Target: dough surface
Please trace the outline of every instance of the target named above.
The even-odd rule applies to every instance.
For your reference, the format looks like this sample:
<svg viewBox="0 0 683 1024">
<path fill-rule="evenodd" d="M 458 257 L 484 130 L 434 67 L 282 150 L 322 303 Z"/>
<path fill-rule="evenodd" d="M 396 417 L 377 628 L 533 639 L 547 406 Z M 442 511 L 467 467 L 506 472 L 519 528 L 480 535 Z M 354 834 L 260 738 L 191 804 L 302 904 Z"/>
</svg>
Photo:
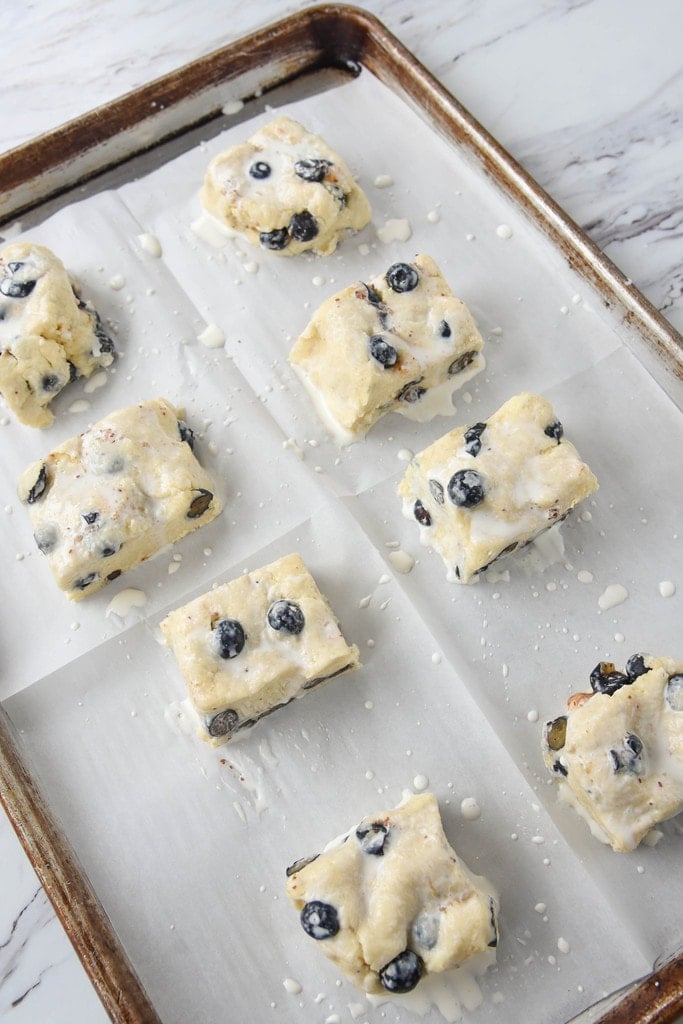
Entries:
<svg viewBox="0 0 683 1024">
<path fill-rule="evenodd" d="M 341 445 L 363 438 L 372 425 L 385 413 L 395 411 L 414 419 L 427 420 L 438 413 L 453 414 L 452 393 L 484 367 L 483 340 L 469 311 L 461 300 L 454 296 L 433 258 L 422 253 L 411 263 L 397 263 L 367 283 L 357 282 L 322 303 L 288 357 L 309 392 L 321 418 Z"/>
<path fill-rule="evenodd" d="M 477 955 L 489 953 L 493 962 L 497 943 L 498 897 L 486 879 L 472 875 L 450 846 L 443 830 L 437 802 L 432 793 L 413 795 L 397 807 L 366 817 L 358 826 L 317 856 L 297 861 L 287 869 L 287 894 L 300 914 L 302 927 L 352 983 L 369 993 L 410 991 L 425 975 L 461 966 Z"/>
<path fill-rule="evenodd" d="M 50 426 L 55 418 L 48 405 L 73 379 L 90 376 L 97 370 L 109 366 L 114 360 L 114 346 L 94 308 L 83 300 L 61 261 L 46 247 L 30 242 L 16 242 L 0 250 L 0 392 L 19 421 L 29 426 L 44 428 Z"/>
<path fill-rule="evenodd" d="M 371 207 L 342 158 L 321 138 L 286 116 L 281 116 L 257 131 L 250 139 L 217 155 L 208 165 L 200 197 L 203 208 L 223 226 L 238 233 L 253 244 L 282 255 L 294 255 L 308 250 L 325 255 L 332 253 L 345 233 L 360 230 L 370 221 Z"/>
<path fill-rule="evenodd" d="M 596 478 L 565 436 L 548 400 L 527 391 L 509 400 L 484 423 L 477 423 L 452 430 L 413 458 L 398 488 L 406 517 L 418 521 L 421 542 L 439 553 L 445 562 L 449 581 L 469 582 L 501 555 L 514 551 L 566 516 L 574 506 L 598 488 Z"/>
<path fill-rule="evenodd" d="M 47 559 L 55 580 L 71 600 L 81 600 L 163 548 L 219 515 L 222 507 L 213 483 L 193 454 L 194 435 L 175 408 L 164 399 L 157 399 L 114 412 L 83 433 L 63 443 L 43 459 L 29 466 L 20 477 L 19 496 L 27 505 L 37 545 Z"/>
</svg>

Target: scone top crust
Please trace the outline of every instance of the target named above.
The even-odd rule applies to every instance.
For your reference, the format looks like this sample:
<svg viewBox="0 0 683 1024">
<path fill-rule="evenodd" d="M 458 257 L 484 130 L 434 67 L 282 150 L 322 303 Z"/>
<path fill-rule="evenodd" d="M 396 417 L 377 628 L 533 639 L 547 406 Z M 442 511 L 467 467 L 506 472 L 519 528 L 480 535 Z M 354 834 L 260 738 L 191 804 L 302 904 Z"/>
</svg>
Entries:
<svg viewBox="0 0 683 1024">
<path fill-rule="evenodd" d="M 68 383 L 78 377 L 88 377 L 97 369 L 109 366 L 114 358 L 114 346 L 94 308 L 82 298 L 60 259 L 45 246 L 27 242 L 17 242 L 6 246 L 0 253 L 0 391 L 19 421 L 31 426 L 46 427 L 53 422 L 54 416 L 47 406 Z"/>
<path fill-rule="evenodd" d="M 463 965 L 476 954 L 490 950 L 492 961 L 497 940 L 497 896 L 487 881 L 473 876 L 455 854 L 444 833 L 435 795 L 426 793 L 412 796 L 397 807 L 366 817 L 355 829 L 315 857 L 302 859 L 288 868 L 287 894 L 300 912 L 302 928 L 317 942 L 322 952 L 358 987 L 370 993 L 410 991 L 424 975 Z"/>
<path fill-rule="evenodd" d="M 514 550 L 563 518 L 571 508 L 598 488 L 597 480 L 567 437 L 548 400 L 528 391 L 511 398 L 486 421 L 458 427 L 415 456 L 398 488 L 405 515 L 419 522 L 421 542 L 437 551 L 446 563 L 449 579 L 467 583 L 501 554 Z"/>
<path fill-rule="evenodd" d="M 368 282 L 355 283 L 323 302 L 290 352 L 290 361 L 305 382 L 324 420 L 341 443 L 349 443 L 363 437 L 370 427 L 386 412 L 397 411 L 416 419 L 426 419 L 439 412 L 452 412 L 451 393 L 483 368 L 482 338 L 467 307 L 452 292 L 432 256 L 419 253 L 411 263 L 398 262 Z M 433 389 L 446 386 L 448 393 L 438 406 L 433 405 Z"/>
<path fill-rule="evenodd" d="M 594 833 L 618 852 L 633 851 L 654 826 L 683 810 L 683 661 L 638 654 L 630 658 L 623 673 L 610 663 L 599 663 L 591 674 L 591 692 L 573 694 L 568 700 L 566 713 L 546 724 L 543 734 L 543 755 L 546 764 L 560 782 L 561 797 L 587 819 Z"/>
<path fill-rule="evenodd" d="M 358 648 L 347 644 L 334 613 L 299 554 L 293 553 L 222 585 L 169 614 L 161 624 L 162 634 L 174 653 L 194 707 L 206 723 L 208 734 L 217 738 L 262 716 L 316 683 L 345 670 L 358 668 Z M 220 724 L 224 723 L 231 725 L 222 733 Z"/>
<path fill-rule="evenodd" d="M 177 409 L 164 399 L 157 399 L 113 412 L 83 433 L 67 441 L 24 471 L 19 482 L 19 496 L 28 508 L 37 546 L 46 556 L 57 583 L 73 601 L 90 594 L 155 552 L 214 518 L 222 510 L 213 482 L 193 454 L 194 436 Z"/>
<path fill-rule="evenodd" d="M 357 184 L 344 160 L 322 139 L 288 117 L 281 116 L 257 131 L 250 139 L 219 154 L 208 165 L 200 198 L 205 210 L 226 227 L 237 232 L 253 244 L 284 255 L 294 255 L 309 250 L 321 254 L 333 253 L 344 231 L 358 231 L 370 221 L 371 211 L 367 198 Z"/>
</svg>

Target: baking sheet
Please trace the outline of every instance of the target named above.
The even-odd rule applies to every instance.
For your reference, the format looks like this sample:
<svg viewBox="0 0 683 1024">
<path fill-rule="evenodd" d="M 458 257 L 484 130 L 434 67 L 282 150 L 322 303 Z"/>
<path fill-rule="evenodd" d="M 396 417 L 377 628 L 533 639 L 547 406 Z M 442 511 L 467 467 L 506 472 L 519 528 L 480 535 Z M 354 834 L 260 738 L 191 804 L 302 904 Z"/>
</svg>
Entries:
<svg viewBox="0 0 683 1024">
<path fill-rule="evenodd" d="M 57 251 L 117 330 L 122 356 L 105 387 L 88 395 L 72 387 L 54 429 L 39 434 L 3 421 L 3 558 L 12 592 L 25 596 L 2 622 L 4 705 L 21 734 L 22 746 L 164 1021 L 222 1021 L 227 1010 L 255 1020 L 310 1021 L 361 1006 L 369 1020 L 387 1011 L 368 1008 L 307 941 L 283 895 L 283 868 L 374 810 L 394 804 L 421 774 L 440 799 L 448 835 L 471 868 L 490 877 L 502 895 L 500 966 L 484 978 L 476 1020 L 496 1019 L 502 1010 L 526 1021 L 564 1021 L 595 999 L 650 969 L 656 957 L 681 947 L 680 921 L 670 890 L 681 846 L 676 821 L 665 826 L 660 844 L 620 858 L 598 845 L 569 811 L 561 810 L 543 773 L 536 716 L 553 716 L 601 657 L 623 662 L 635 649 L 677 655 L 681 596 L 661 597 L 658 583 L 683 577 L 675 511 L 680 502 L 681 414 L 637 362 L 610 312 L 542 236 L 475 169 L 371 76 L 283 107 L 342 151 L 374 204 L 373 225 L 328 258 L 284 260 L 231 241 L 218 250 L 193 231 L 199 183 L 210 154 L 247 134 L 243 124 L 129 185 L 67 208 L 30 233 Z M 82 604 L 70 605 L 53 587 L 12 488 L 23 465 L 115 407 L 159 393 L 186 407 L 189 421 L 200 428 L 199 457 L 220 480 L 227 511 L 219 519 Z M 340 453 L 318 424 L 285 360 L 288 348 L 319 302 L 357 277 L 366 278 L 419 251 L 431 253 L 474 314 L 486 339 L 487 369 L 457 397 L 454 419 L 419 425 L 387 416 L 363 443 Z M 522 387 L 544 392 L 603 484 L 595 499 L 540 549 L 469 589 L 448 585 L 439 560 L 419 547 L 414 525 L 403 520 L 394 491 L 406 458 L 456 423 L 480 420 Z M 217 582 L 294 549 L 301 551 L 362 654 L 365 667 L 277 713 L 237 744 L 212 752 L 185 732 L 182 683 L 156 632 L 162 614 Z M 115 594 L 131 586 L 144 592 L 147 603 L 124 618 L 106 613 Z M 409 221 L 411 238 L 382 244 L 376 234 L 389 217 Z M 621 583 L 630 595 L 623 604 L 603 613 L 597 599 L 610 583 Z M 207 323 L 221 327 L 225 348 L 207 348 L 197 339 Z M 418 560 L 410 575 L 395 573 L 390 544 Z M 459 801 L 474 795 L 483 810 L 478 822 L 462 819 Z M 156 261 L 138 243 L 143 231 L 160 239 L 164 257 Z M 47 622 L 30 615 L 35 594 L 45 595 Z M 303 985 L 299 995 L 282 989 L 287 976 Z M 387 189 L 372 184 L 383 173 L 394 179 Z"/>
</svg>

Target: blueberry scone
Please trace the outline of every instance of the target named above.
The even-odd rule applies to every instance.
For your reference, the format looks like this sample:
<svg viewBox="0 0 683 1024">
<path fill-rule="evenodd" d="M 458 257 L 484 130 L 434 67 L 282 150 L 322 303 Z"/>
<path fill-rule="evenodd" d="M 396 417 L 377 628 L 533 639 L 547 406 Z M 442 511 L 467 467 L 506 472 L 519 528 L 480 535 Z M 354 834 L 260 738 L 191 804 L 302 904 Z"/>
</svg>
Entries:
<svg viewBox="0 0 683 1024">
<path fill-rule="evenodd" d="M 434 260 L 429 255 L 418 255 L 412 263 L 398 262 L 368 283 L 358 282 L 324 301 L 290 353 L 290 361 L 305 385 L 323 421 L 342 445 L 363 438 L 372 425 L 385 413 L 395 411 L 417 420 L 427 420 L 438 413 L 453 414 L 452 393 L 485 366 L 481 351 L 484 343 L 473 319 L 463 302 L 454 296 Z"/>
<path fill-rule="evenodd" d="M 322 255 L 332 253 L 345 232 L 361 230 L 370 220 L 371 210 L 368 201 L 341 157 L 321 138 L 286 116 L 281 116 L 257 131 L 250 139 L 219 154 L 208 165 L 200 198 L 204 209 L 222 225 L 240 234 L 252 244 L 286 255 L 294 255 L 309 250 Z"/>
<path fill-rule="evenodd" d="M 597 489 L 597 479 L 564 435 L 562 425 L 547 400 L 528 391 L 509 400 L 485 422 L 477 422 L 449 432 L 413 458 L 398 488 L 405 516 L 418 522 L 421 542 L 441 555 L 446 565 L 449 580 L 468 583 L 496 559 L 524 545 L 563 518 L 578 503 Z"/>
<path fill-rule="evenodd" d="M 559 781 L 560 798 L 571 805 L 588 823 L 593 834 L 619 852 L 633 851 L 655 826 L 683 810 L 683 662 L 637 653 L 629 659 L 624 672 L 618 671 L 612 663 L 599 663 L 590 675 L 591 692 L 573 694 L 568 700 L 566 713 L 546 724 L 543 734 L 543 754 L 546 765 Z"/>
<path fill-rule="evenodd" d="M 236 733 L 336 675 L 359 667 L 358 648 L 347 644 L 333 611 L 299 554 L 290 554 L 264 567 L 223 584 L 169 614 L 159 625 L 165 640 L 173 652 L 187 686 L 190 701 L 200 720 L 200 736 L 216 745 L 229 740 Z"/>
<path fill-rule="evenodd" d="M 95 371 L 110 365 L 114 358 L 114 344 L 103 327 L 100 317 L 88 301 L 83 300 L 61 261 L 45 246 L 27 242 L 16 242 L 0 250 L 0 391 L 8 406 L 22 423 L 35 427 L 49 427 L 55 418 L 48 405 L 70 382 L 79 377 L 89 377 Z"/>
<path fill-rule="evenodd" d="M 222 507 L 213 483 L 193 454 L 194 434 L 177 409 L 162 398 L 114 412 L 78 436 L 63 443 L 43 459 L 26 468 L 19 482 L 19 497 L 27 504 L 36 544 L 46 556 L 54 578 L 70 599 L 78 600 L 99 590 L 102 586 L 218 515 Z"/>
<path fill-rule="evenodd" d="M 497 928 L 498 897 L 486 879 L 472 875 L 450 846 L 444 833 L 436 798 L 430 793 L 411 796 L 396 808 L 364 818 L 357 827 L 316 856 L 301 859 L 288 868 L 287 894 L 299 912 L 302 928 L 353 984 L 369 993 L 407 993 L 427 975 L 462 966 L 476 956 L 480 967 L 494 962 L 498 937 Z"/>
</svg>

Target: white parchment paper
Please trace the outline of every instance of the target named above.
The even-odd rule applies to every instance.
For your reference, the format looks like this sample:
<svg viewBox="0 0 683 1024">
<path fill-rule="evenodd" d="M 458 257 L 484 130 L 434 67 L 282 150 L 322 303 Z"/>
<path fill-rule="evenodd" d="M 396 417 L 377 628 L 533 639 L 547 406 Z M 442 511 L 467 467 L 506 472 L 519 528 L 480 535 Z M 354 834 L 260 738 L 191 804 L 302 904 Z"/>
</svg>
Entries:
<svg viewBox="0 0 683 1024">
<path fill-rule="evenodd" d="M 428 784 L 439 798 L 448 837 L 471 869 L 488 877 L 501 893 L 500 963 L 481 980 L 483 1002 L 467 1018 L 560 1024 L 680 946 L 680 827 L 670 821 L 659 844 L 620 856 L 601 846 L 571 812 L 557 805 L 540 756 L 540 730 L 601 659 L 622 663 L 638 649 L 681 657 L 683 427 L 680 412 L 636 360 L 597 296 L 493 185 L 369 74 L 283 108 L 342 151 L 372 201 L 374 223 L 328 258 L 282 259 L 232 239 L 216 248 L 191 227 L 200 215 L 197 193 L 209 157 L 271 117 L 262 113 L 124 187 L 69 206 L 30 233 L 58 253 L 115 330 L 121 355 L 103 387 L 90 393 L 79 383 L 61 397 L 55 427 L 35 433 L 5 417 L 0 428 L 0 544 L 8 599 L 0 623 L 3 668 L 0 695 L 19 732 L 23 751 L 98 892 L 164 1022 L 212 1024 L 229 1020 L 312 1022 L 328 1018 L 410 1021 L 412 1009 L 372 1006 L 347 985 L 303 933 L 284 893 L 284 868 L 374 811 L 396 804 L 406 788 Z M 198 434 L 197 455 L 217 479 L 227 509 L 220 518 L 77 606 L 55 589 L 14 490 L 20 469 L 112 409 L 159 393 L 182 406 Z M 286 361 L 290 345 L 323 298 L 420 251 L 434 256 L 454 290 L 470 307 L 486 340 L 487 369 L 456 396 L 454 414 L 423 425 L 387 415 L 362 444 L 340 451 L 325 434 Z M 459 423 L 476 422 L 523 388 L 544 393 L 602 484 L 599 492 L 552 537 L 471 587 L 448 585 L 440 559 L 418 546 L 416 525 L 403 519 L 395 490 L 407 457 Z M 214 751 L 188 730 L 183 683 L 157 632 L 163 614 L 217 583 L 296 549 L 301 552 L 361 655 L 363 666 L 266 719 L 239 742 Z M 129 587 L 143 592 L 145 605 L 112 615 L 110 601 Z M 410 239 L 384 244 L 376 233 L 391 219 L 408 221 Z M 615 582 L 624 588 L 624 602 L 603 611 L 598 598 Z M 225 336 L 225 346 L 212 349 L 199 340 L 208 324 Z M 460 803 L 473 796 L 483 811 L 476 822 L 462 817 Z M 163 256 L 155 259 L 138 239 L 145 232 L 159 239 Z M 391 558 L 398 550 L 416 561 L 412 572 L 400 573 Z M 676 585 L 670 598 L 659 591 L 664 580 Z"/>
</svg>

